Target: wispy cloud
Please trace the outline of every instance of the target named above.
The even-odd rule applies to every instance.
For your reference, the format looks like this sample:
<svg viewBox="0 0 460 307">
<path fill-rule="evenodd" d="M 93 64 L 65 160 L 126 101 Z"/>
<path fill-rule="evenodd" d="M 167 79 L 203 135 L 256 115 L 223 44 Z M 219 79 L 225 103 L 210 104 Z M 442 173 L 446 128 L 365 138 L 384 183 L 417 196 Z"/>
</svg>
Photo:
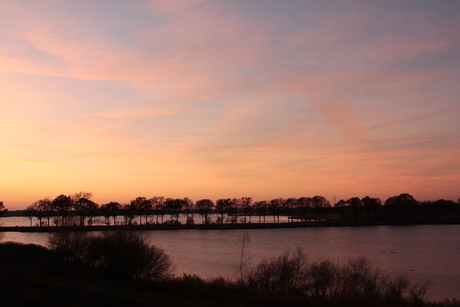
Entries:
<svg viewBox="0 0 460 307">
<path fill-rule="evenodd" d="M 143 118 L 147 118 L 167 116 L 172 116 L 177 115 L 179 114 L 174 112 L 160 111 L 146 111 L 142 109 L 136 109 L 132 110 L 125 110 L 95 114 L 91 114 L 85 115 L 91 117 L 114 118 L 123 118 L 130 119 Z"/>
<path fill-rule="evenodd" d="M 4 88 L 0 94 L 0 122 L 3 159 L 11 161 L 26 172 L 39 165 L 64 167 L 48 176 L 60 189 L 74 182 L 105 195 L 114 190 L 121 191 L 126 178 L 130 178 L 123 196 L 149 192 L 152 185 L 167 192 L 205 197 L 234 196 L 249 194 L 262 198 L 305 194 L 343 195 L 350 193 L 388 196 L 403 189 L 427 198 L 438 194 L 433 183 L 446 182 L 446 198 L 455 195 L 454 182 L 460 180 L 457 155 L 459 150 L 458 93 L 456 88 L 460 22 L 454 13 L 459 4 L 434 7 L 424 0 L 415 5 L 350 1 L 331 4 L 312 1 L 265 1 L 235 2 L 200 0 L 161 1 L 102 2 L 42 1 L 38 3 L 1 1 L 0 24 L 0 81 Z M 33 184 L 26 180 L 23 184 L 33 190 Z M 89 178 L 88 173 L 96 173 L 97 180 Z"/>
</svg>

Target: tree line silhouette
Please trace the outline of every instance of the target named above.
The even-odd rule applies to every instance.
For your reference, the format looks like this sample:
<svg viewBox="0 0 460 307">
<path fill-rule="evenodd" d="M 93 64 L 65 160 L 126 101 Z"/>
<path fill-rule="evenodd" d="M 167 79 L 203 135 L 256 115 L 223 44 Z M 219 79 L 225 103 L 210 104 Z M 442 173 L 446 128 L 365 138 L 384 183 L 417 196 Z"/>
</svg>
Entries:
<svg viewBox="0 0 460 307">
<path fill-rule="evenodd" d="M 30 219 L 31 227 L 34 216 L 38 221 L 37 226 L 92 226 L 96 217 L 104 217 L 104 225 L 116 225 L 181 224 L 180 215 L 184 215 L 186 224 L 195 224 L 194 214 L 200 215 L 202 224 L 216 223 L 221 224 L 254 223 L 280 223 L 280 216 L 287 217 L 288 222 L 314 222 L 325 221 L 358 222 L 413 221 L 440 220 L 460 217 L 460 199 L 456 202 L 450 200 L 440 199 L 436 201 L 417 201 L 412 195 L 405 193 L 388 198 L 384 203 L 380 199 L 367 196 L 363 198 L 353 197 L 347 200 L 342 199 L 332 206 L 328 200 L 322 196 L 291 198 L 276 198 L 269 201 L 253 201 L 252 197 L 230 198 L 225 198 L 214 201 L 210 199 L 201 199 L 195 202 L 188 198 L 138 197 L 125 204 L 111 202 L 100 205 L 91 200 L 93 194 L 89 192 L 80 192 L 70 195 L 60 195 L 53 199 L 45 198 L 39 200 L 28 206 L 24 213 Z M 0 201 L 0 214 L 6 210 Z M 116 221 L 121 217 L 122 221 Z M 210 218 L 214 215 L 215 219 Z"/>
</svg>

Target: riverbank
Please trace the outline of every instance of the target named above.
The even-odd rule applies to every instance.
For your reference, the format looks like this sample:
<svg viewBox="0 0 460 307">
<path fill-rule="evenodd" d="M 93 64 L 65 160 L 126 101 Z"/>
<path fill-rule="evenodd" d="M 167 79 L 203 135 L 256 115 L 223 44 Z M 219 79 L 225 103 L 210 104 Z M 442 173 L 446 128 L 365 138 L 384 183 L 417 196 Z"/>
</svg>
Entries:
<svg viewBox="0 0 460 307">
<path fill-rule="evenodd" d="M 325 284 L 317 282 L 313 284 L 319 291 L 312 290 L 300 292 L 294 287 L 298 284 L 277 276 L 284 271 L 270 269 L 274 266 L 290 270 L 292 265 L 298 263 L 303 259 L 301 254 L 284 254 L 287 259 L 283 262 L 283 257 L 270 259 L 271 267 L 256 267 L 272 277 L 274 284 L 267 290 L 263 281 L 256 278 L 257 274 L 243 282 L 238 282 L 223 278 L 203 279 L 196 275 L 183 275 L 179 277 L 170 277 L 157 281 L 141 280 L 132 281 L 119 275 L 111 274 L 105 270 L 94 268 L 84 262 L 76 260 L 64 260 L 63 256 L 67 254 L 30 244 L 5 243 L 0 245 L 0 286 L 0 300 L 3 306 L 98 306 L 102 305 L 119 306 L 191 306 L 300 306 L 373 306 L 460 307 L 460 303 L 454 299 L 433 302 L 424 299 L 425 290 L 422 285 L 414 284 L 412 288 L 408 280 L 395 278 L 385 283 L 377 283 L 371 292 L 363 293 L 360 281 L 372 283 L 376 276 L 386 281 L 390 280 L 375 269 L 376 275 L 367 273 L 375 271 L 363 260 L 352 262 L 347 266 L 330 266 L 328 262 L 305 264 L 295 267 L 313 278 L 318 278 L 313 274 L 315 267 L 346 273 L 332 275 L 341 278 Z M 346 270 L 352 267 L 359 277 L 355 280 L 348 280 Z M 286 275 L 292 279 L 305 274 Z M 335 291 L 329 290 L 332 286 Z"/>
<path fill-rule="evenodd" d="M 103 225 L 87 226 L 44 226 L 40 227 L 36 226 L 14 226 L 0 227 L 0 232 L 45 232 L 72 231 L 81 231 L 85 232 L 94 231 L 118 231 L 123 230 L 132 231 L 155 230 L 215 230 L 238 229 L 262 229 L 285 228 L 329 227 L 351 227 L 374 226 L 387 226 L 418 225 L 439 225 L 460 224 L 460 219 L 445 219 L 447 220 L 425 221 L 389 221 L 379 222 L 371 221 L 351 222 L 331 221 L 309 222 L 273 223 L 250 223 L 228 224 L 158 224 L 136 225 L 111 225 L 107 226 Z"/>
</svg>

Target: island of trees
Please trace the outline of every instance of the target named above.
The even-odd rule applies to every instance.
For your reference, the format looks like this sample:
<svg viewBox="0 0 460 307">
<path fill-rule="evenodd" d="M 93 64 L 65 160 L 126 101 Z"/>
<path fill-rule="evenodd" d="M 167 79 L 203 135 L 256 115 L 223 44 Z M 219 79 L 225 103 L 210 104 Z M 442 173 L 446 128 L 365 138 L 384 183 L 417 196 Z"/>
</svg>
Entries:
<svg viewBox="0 0 460 307">
<path fill-rule="evenodd" d="M 97 225 L 112 226 L 116 225 L 121 226 L 186 225 L 251 225 L 279 224 L 281 216 L 284 224 L 334 225 L 339 224 L 345 225 L 399 223 L 431 223 L 458 222 L 460 217 L 460 198 L 457 202 L 441 199 L 434 201 L 417 201 L 412 195 L 405 193 L 391 197 L 383 202 L 379 199 L 367 196 L 363 198 L 353 197 L 347 200 L 342 199 L 333 205 L 323 196 L 319 196 L 255 201 L 249 197 L 219 199 L 215 201 L 208 199 L 201 199 L 194 202 L 190 198 L 138 197 L 125 204 L 111 202 L 99 205 L 91 200 L 92 192 L 80 192 L 69 195 L 60 195 L 53 199 L 47 198 L 40 199 L 16 214 L 28 217 L 30 221 L 30 227 L 85 227 Z M 4 204 L 0 201 L 0 214 L 4 215 L 8 212 Z M 200 216 L 201 223 L 196 223 L 196 215 Z"/>
</svg>

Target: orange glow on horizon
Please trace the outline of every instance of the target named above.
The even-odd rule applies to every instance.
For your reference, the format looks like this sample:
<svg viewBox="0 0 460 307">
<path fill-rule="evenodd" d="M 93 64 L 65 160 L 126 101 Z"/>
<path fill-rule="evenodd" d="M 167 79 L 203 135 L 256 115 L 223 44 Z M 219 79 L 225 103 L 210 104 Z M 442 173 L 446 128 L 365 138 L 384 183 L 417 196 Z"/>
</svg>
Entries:
<svg viewBox="0 0 460 307">
<path fill-rule="evenodd" d="M 106 3 L 58 4 L 46 0 L 31 6 L 20 2 L 3 3 L 0 15 L 0 83 L 2 87 L 0 94 L 0 198 L 10 210 L 23 209 L 40 198 L 69 194 L 82 190 L 92 192 L 97 203 L 112 201 L 126 202 L 139 196 L 189 197 L 193 199 L 252 196 L 255 200 L 322 195 L 329 200 L 369 195 L 383 199 L 403 193 L 411 193 L 417 200 L 458 199 L 460 178 L 460 113 L 458 81 L 459 45 L 455 38 L 460 30 L 455 13 L 460 7 L 456 2 L 434 9 L 427 0 L 408 5 L 351 2 L 338 4 L 334 9 L 322 3 L 287 1 L 281 6 L 256 0 L 244 5 L 232 2 L 203 0 Z"/>
</svg>

